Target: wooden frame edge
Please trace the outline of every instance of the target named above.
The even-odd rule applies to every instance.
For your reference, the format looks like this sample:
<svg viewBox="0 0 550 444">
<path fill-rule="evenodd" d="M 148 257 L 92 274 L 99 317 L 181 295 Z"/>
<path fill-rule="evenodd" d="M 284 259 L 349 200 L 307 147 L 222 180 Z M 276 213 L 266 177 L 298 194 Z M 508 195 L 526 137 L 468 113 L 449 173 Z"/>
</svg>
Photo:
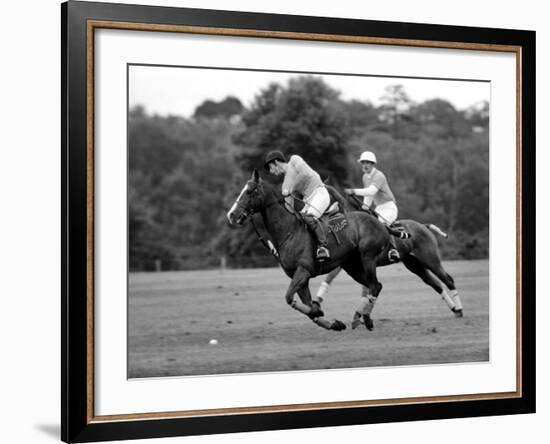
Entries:
<svg viewBox="0 0 550 444">
<path fill-rule="evenodd" d="M 246 414 L 281 413 L 303 411 L 313 411 L 346 408 L 383 407 L 398 405 L 427 404 L 435 404 L 439 403 L 473 401 L 507 399 L 513 399 L 522 396 L 517 392 L 503 392 L 499 393 L 464 395 L 388 399 L 382 400 L 327 402 L 308 404 L 293 404 L 251 407 L 246 407 L 177 411 L 112 415 L 95 416 L 90 422 L 94 423 L 133 420 L 145 420 L 175 418 L 188 418 L 237 415 Z"/>
<path fill-rule="evenodd" d="M 522 244 L 521 240 L 522 202 L 522 139 L 521 135 L 522 99 L 521 71 L 522 67 L 522 47 L 518 45 L 508 45 L 405 39 L 271 31 L 179 25 L 169 25 L 100 20 L 87 20 L 86 32 L 87 36 L 87 90 L 87 222 L 87 270 L 88 274 L 87 287 L 88 338 L 87 385 L 87 420 L 88 424 L 116 421 L 173 418 L 183 418 L 300 411 L 402 405 L 421 403 L 438 403 L 521 398 L 523 392 L 522 383 L 522 304 L 521 272 Z M 426 397 L 402 398 L 383 400 L 352 401 L 306 404 L 298 404 L 166 412 L 141 413 L 95 416 L 94 411 L 94 277 L 94 97 L 94 29 L 114 29 L 140 31 L 169 32 L 229 36 L 285 39 L 401 46 L 505 52 L 510 52 L 516 54 L 516 177 L 517 183 L 516 206 L 516 244 L 517 298 L 516 331 L 516 392 Z"/>
<path fill-rule="evenodd" d="M 92 30 L 96 28 L 156 32 L 167 32 L 223 36 L 244 37 L 269 38 L 344 43 L 374 44 L 378 45 L 433 48 L 473 50 L 501 52 L 515 52 L 521 49 L 521 46 L 513 45 L 492 44 L 409 39 L 345 35 L 278 31 L 200 26 L 156 24 L 133 22 L 98 20 L 90 19 L 87 24 Z"/>
<path fill-rule="evenodd" d="M 88 376 L 87 385 L 87 423 L 91 422 L 94 418 L 95 404 L 95 340 L 94 321 L 95 317 L 94 302 L 95 289 L 94 284 L 95 268 L 94 222 L 95 208 L 94 191 L 95 181 L 94 144 L 95 118 L 95 103 L 94 72 L 95 68 L 94 47 L 94 28 L 87 25 L 86 40 L 86 73 L 87 77 L 86 96 L 87 118 L 86 133 L 87 137 L 86 154 L 86 182 L 87 188 L 86 195 L 87 219 L 86 223 L 87 231 L 87 331 L 88 338 L 87 345 L 87 372 Z"/>
</svg>

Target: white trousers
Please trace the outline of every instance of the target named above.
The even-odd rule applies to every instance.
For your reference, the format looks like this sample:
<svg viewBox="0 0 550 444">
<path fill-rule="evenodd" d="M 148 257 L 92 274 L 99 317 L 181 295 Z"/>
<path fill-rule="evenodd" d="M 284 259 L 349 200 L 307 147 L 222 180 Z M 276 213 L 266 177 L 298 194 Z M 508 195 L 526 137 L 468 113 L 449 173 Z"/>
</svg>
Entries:
<svg viewBox="0 0 550 444">
<path fill-rule="evenodd" d="M 326 211 L 330 203 L 330 196 L 326 187 L 320 186 L 313 191 L 310 195 L 304 198 L 305 205 L 303 209 L 302 208 L 302 213 L 312 215 L 317 218 L 320 218 L 322 214 Z"/>
<path fill-rule="evenodd" d="M 396 221 L 398 214 L 398 210 L 396 205 L 394 201 L 389 201 L 382 204 L 376 206 L 375 210 L 378 215 L 378 219 L 385 224 L 390 225 Z"/>
</svg>

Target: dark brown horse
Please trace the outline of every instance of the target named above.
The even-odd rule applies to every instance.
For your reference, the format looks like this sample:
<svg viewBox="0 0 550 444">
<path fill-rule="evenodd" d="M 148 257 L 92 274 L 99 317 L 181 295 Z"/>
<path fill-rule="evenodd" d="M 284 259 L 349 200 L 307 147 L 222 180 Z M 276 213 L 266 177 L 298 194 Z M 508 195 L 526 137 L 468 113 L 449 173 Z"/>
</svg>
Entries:
<svg viewBox="0 0 550 444">
<path fill-rule="evenodd" d="M 346 328 L 344 323 L 338 320 L 327 321 L 318 304 L 313 304 L 309 288 L 309 281 L 312 277 L 326 273 L 341 266 L 351 277 L 364 286 L 367 297 L 375 299 L 383 288 L 376 276 L 376 265 L 386 253 L 389 242 L 389 235 L 386 229 L 378 220 L 363 212 L 353 212 L 347 213 L 348 226 L 338 234 L 338 243 L 333 236 L 328 236 L 331 260 L 321 263 L 315 261 L 315 248 L 312 237 L 300 217 L 286 208 L 279 191 L 274 186 L 260 178 L 258 171 L 254 170 L 251 179 L 247 182 L 226 217 L 233 226 L 240 226 L 252 215 L 259 212 L 278 252 L 281 265 L 286 274 L 292 279 L 285 296 L 286 302 L 293 308 L 309 317 L 321 327 L 338 331 Z M 300 301 L 295 300 L 295 293 L 298 293 Z"/>
<path fill-rule="evenodd" d="M 363 285 L 363 293 L 352 322 L 353 329 L 362 322 L 370 331 L 374 324 L 370 316 L 382 288 L 376 276 L 376 267 L 390 264 L 386 255 L 390 246 L 388 229 L 373 215 L 363 211 L 356 211 L 333 188 L 328 187 L 330 193 L 347 215 L 348 226 L 338 234 L 338 242 L 333 236 L 328 237 L 331 260 L 320 264 L 315 260 L 313 240 L 300 217 L 285 205 L 284 201 L 273 185 L 261 180 L 256 169 L 251 178 L 246 184 L 227 215 L 230 224 L 240 226 L 255 213 L 261 213 L 264 223 L 274 242 L 282 268 L 292 280 L 285 296 L 287 303 L 326 329 L 345 330 L 345 324 L 337 320 L 329 321 L 325 319 L 319 301 L 312 301 L 308 280 L 318 275 L 329 273 L 325 281 L 330 283 L 342 268 L 355 280 Z M 462 316 L 462 305 L 453 279 L 442 266 L 435 233 L 446 236 L 441 230 L 432 224 L 427 225 L 411 220 L 401 220 L 400 223 L 411 236 L 409 239 L 396 239 L 396 245 L 404 265 L 440 294 L 457 317 Z M 295 292 L 299 295 L 301 303 L 294 298 Z"/>
<path fill-rule="evenodd" d="M 418 276 L 438 293 L 456 317 L 463 317 L 462 303 L 453 279 L 442 266 L 436 239 L 429 226 L 417 222 L 413 220 L 401 220 L 400 223 L 412 237 L 407 240 L 396 239 L 396 246 L 401 256 L 401 260 L 405 267 Z M 368 330 L 373 330 L 373 323 L 370 316 L 376 300 L 372 299 L 369 316 L 363 315 L 363 322 L 358 315 L 352 323 L 352 328 L 358 327 L 359 323 L 364 323 Z M 328 287 L 343 268 L 337 267 L 328 273 L 321 286 L 325 286 L 321 297 L 316 296 L 322 300 L 328 291 Z M 386 256 L 377 261 L 377 266 L 391 265 Z M 362 297 L 368 297 L 364 289 Z M 434 232 L 439 233 L 436 226 Z"/>
<path fill-rule="evenodd" d="M 413 220 L 405 219 L 397 222 L 411 236 L 407 239 L 395 239 L 396 247 L 400 254 L 401 260 L 407 269 L 418 276 L 441 296 L 456 317 L 463 317 L 462 303 L 453 279 L 443 267 L 435 234 L 446 237 L 445 233 L 433 224 L 423 224 Z M 350 200 L 342 201 L 341 197 L 338 199 L 341 207 L 347 211 L 362 210 L 362 202 L 350 196 Z M 373 327 L 373 323 L 369 316 L 377 299 L 373 299 L 369 305 L 370 309 L 367 316 L 363 316 L 364 322 L 360 320 L 360 316 L 356 315 L 352 324 L 352 328 L 363 322 L 370 331 Z M 322 293 L 328 292 L 328 286 L 339 273 L 342 268 L 335 268 L 326 276 L 322 285 L 326 285 Z M 392 265 L 384 254 L 378 258 L 377 266 Z M 328 187 L 331 194 L 338 196 L 337 192 L 333 188 Z M 376 213 L 371 211 L 371 216 L 376 219 Z M 365 290 L 363 296 L 368 297 Z"/>
</svg>

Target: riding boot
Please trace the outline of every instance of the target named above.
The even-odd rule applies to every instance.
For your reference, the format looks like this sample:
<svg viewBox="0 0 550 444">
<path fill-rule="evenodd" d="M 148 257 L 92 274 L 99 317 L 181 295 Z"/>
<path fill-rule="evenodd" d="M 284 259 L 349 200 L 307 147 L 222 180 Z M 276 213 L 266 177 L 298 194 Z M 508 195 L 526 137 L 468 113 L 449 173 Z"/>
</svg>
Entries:
<svg viewBox="0 0 550 444">
<path fill-rule="evenodd" d="M 317 240 L 318 248 L 317 247 L 316 257 L 318 261 L 324 261 L 330 258 L 330 254 L 328 249 L 326 235 L 323 228 L 321 223 L 318 219 L 311 215 L 305 214 L 303 218 L 307 225 L 309 229 L 315 236 Z"/>
<path fill-rule="evenodd" d="M 390 263 L 395 263 L 400 261 L 401 260 L 399 251 L 398 251 L 396 246 L 394 237 L 390 235 L 390 248 L 388 251 L 388 259 Z"/>
</svg>

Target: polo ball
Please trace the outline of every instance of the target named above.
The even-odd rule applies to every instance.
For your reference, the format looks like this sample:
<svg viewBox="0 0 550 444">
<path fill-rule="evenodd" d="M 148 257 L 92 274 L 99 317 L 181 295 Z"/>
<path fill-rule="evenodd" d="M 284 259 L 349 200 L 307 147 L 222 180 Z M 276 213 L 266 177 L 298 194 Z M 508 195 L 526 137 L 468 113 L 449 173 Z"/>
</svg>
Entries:
<svg viewBox="0 0 550 444">
<path fill-rule="evenodd" d="M 218 340 L 216 339 L 211 339 L 209 342 L 210 345 L 216 345 L 218 344 Z"/>
</svg>

